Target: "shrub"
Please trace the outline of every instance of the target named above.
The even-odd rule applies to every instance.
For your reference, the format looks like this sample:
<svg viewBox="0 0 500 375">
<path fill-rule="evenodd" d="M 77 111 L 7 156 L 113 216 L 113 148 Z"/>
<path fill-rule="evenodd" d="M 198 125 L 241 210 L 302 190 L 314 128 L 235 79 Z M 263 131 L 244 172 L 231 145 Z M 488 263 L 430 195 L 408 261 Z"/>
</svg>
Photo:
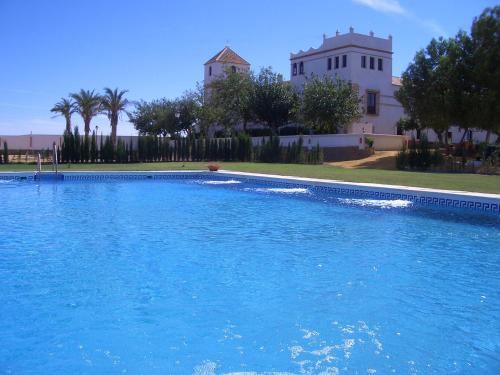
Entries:
<svg viewBox="0 0 500 375">
<path fill-rule="evenodd" d="M 406 169 L 428 170 L 433 167 L 438 167 L 444 164 L 444 157 L 439 149 L 432 151 L 426 136 L 425 135 L 421 137 L 420 142 L 417 142 L 414 138 L 410 141 L 408 151 L 405 147 L 396 155 L 396 167 L 401 170 Z"/>
<path fill-rule="evenodd" d="M 406 169 L 409 165 L 409 157 L 407 149 L 404 147 L 401 151 L 400 150 L 396 156 L 395 163 L 396 161 L 396 168 L 402 170 Z"/>
<path fill-rule="evenodd" d="M 366 136 L 365 135 L 364 140 L 366 145 L 370 148 L 372 148 L 374 144 L 374 139 L 370 137 Z"/>
</svg>

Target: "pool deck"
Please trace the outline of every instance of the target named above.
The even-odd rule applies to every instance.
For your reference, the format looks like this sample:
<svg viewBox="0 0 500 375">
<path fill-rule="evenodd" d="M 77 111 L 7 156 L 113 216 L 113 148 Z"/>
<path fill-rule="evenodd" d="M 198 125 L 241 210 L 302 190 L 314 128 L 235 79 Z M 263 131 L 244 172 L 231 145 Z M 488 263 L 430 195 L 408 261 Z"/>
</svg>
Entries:
<svg viewBox="0 0 500 375">
<path fill-rule="evenodd" d="M 127 171 L 105 172 L 75 171 L 59 173 L 58 178 L 51 172 L 43 172 L 39 178 L 43 180 L 61 179 L 61 174 L 71 180 L 76 179 L 80 180 L 125 179 L 151 178 L 155 179 L 182 178 L 193 178 L 193 176 L 206 177 L 212 176 L 217 178 L 226 177 L 245 179 L 257 182 L 261 181 L 279 185 L 297 185 L 313 187 L 318 189 L 355 197 L 379 199 L 403 199 L 426 205 L 466 209 L 500 215 L 500 194 L 493 194 L 424 188 L 418 187 L 392 185 L 369 183 L 360 183 L 290 176 L 274 175 L 222 170 L 211 172 L 204 170 L 194 170 L 190 171 Z M 35 180 L 35 174 L 31 172 L 0 172 L 0 179 Z"/>
</svg>

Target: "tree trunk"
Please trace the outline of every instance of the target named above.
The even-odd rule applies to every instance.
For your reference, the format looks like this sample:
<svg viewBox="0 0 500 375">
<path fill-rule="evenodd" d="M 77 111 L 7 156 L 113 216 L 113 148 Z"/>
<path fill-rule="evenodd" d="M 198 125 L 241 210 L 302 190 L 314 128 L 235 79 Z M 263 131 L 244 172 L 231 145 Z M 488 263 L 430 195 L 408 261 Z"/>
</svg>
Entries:
<svg viewBox="0 0 500 375">
<path fill-rule="evenodd" d="M 488 146 L 490 138 L 491 134 L 491 130 L 488 130 L 486 134 L 485 142 Z"/>
<path fill-rule="evenodd" d="M 495 132 L 496 136 L 497 136 L 496 140 L 495 145 L 500 145 L 500 132 Z"/>
<path fill-rule="evenodd" d="M 443 142 L 443 136 L 442 132 L 439 132 L 435 130 L 436 136 L 437 134 L 439 144 L 441 144 L 442 146 Z"/>
<path fill-rule="evenodd" d="M 464 131 L 463 135 L 462 135 L 460 143 L 464 143 L 464 141 L 468 131 L 468 128 L 465 128 Z"/>
</svg>

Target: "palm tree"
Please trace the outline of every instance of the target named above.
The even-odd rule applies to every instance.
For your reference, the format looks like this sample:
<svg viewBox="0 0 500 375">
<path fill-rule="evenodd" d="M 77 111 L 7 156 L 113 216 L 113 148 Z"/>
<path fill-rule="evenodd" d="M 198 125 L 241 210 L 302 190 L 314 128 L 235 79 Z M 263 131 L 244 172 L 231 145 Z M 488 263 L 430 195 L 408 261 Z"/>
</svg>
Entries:
<svg viewBox="0 0 500 375">
<path fill-rule="evenodd" d="M 102 109 L 107 115 L 110 121 L 111 129 L 111 139 L 113 146 L 116 146 L 117 136 L 117 127 L 119 116 L 121 112 L 125 112 L 125 109 L 130 102 L 123 96 L 129 91 L 127 90 L 123 90 L 119 91 L 117 87 L 113 90 L 109 88 L 104 89 L 105 94 L 102 98 Z"/>
<path fill-rule="evenodd" d="M 76 111 L 75 104 L 69 99 L 63 98 L 58 102 L 57 102 L 51 110 L 51 112 L 56 113 L 60 115 L 65 117 L 66 123 L 66 132 L 70 133 L 72 131 L 71 126 L 71 115 Z"/>
<path fill-rule="evenodd" d="M 88 137 L 90 132 L 90 125 L 92 118 L 99 114 L 101 111 L 101 96 L 96 93 L 95 94 L 95 90 L 85 90 L 81 89 L 79 93 L 73 93 L 69 95 L 75 100 L 75 112 L 79 113 L 82 118 L 84 122 L 84 127 L 85 137 Z"/>
</svg>

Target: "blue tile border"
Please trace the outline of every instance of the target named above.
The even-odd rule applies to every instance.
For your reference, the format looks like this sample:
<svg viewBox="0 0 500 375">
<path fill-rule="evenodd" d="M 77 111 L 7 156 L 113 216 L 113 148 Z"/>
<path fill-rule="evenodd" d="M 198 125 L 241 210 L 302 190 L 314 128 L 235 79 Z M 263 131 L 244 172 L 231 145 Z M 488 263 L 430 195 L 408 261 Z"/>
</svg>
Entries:
<svg viewBox="0 0 500 375">
<path fill-rule="evenodd" d="M 216 180 L 237 179 L 243 182 L 263 185 L 271 187 L 306 188 L 314 192 L 337 196 L 371 199 L 400 200 L 407 200 L 417 205 L 436 207 L 461 209 L 491 214 L 500 215 L 500 195 L 490 194 L 478 194 L 462 192 L 450 192 L 438 190 L 400 187 L 387 185 L 382 185 L 350 183 L 334 181 L 309 179 L 231 172 L 185 171 L 173 171 L 169 172 L 62 172 L 63 180 L 70 181 L 105 181 L 128 180 L 201 180 L 205 179 Z M 0 180 L 29 181 L 35 181 L 35 173 L 13 173 L 0 173 Z M 41 180 L 53 181 L 48 175 L 42 175 Z"/>
</svg>

